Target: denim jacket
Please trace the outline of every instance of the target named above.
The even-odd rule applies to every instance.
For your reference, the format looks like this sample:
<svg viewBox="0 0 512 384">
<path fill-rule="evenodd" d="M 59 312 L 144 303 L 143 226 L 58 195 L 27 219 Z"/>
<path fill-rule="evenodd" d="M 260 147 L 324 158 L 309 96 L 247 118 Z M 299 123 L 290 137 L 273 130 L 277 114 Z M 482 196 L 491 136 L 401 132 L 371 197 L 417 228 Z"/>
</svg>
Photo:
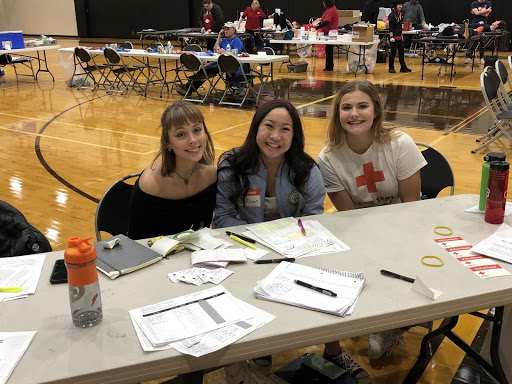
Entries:
<svg viewBox="0 0 512 384">
<path fill-rule="evenodd" d="M 218 179 L 215 216 L 213 222 L 213 228 L 219 228 L 260 222 L 264 222 L 264 204 L 267 175 L 267 171 L 260 158 L 257 174 L 249 175 L 250 189 L 245 201 L 245 207 L 241 200 L 236 205 L 230 200 L 230 196 L 234 193 L 235 189 L 234 183 L 227 181 L 231 176 L 231 170 L 226 169 L 218 171 Z M 296 217 L 319 214 L 323 214 L 323 202 L 325 198 L 325 189 L 319 169 L 315 164 L 312 168 L 304 189 L 308 196 L 304 196 L 299 193 L 293 184 L 294 172 L 290 174 L 291 179 L 288 178 L 289 166 L 284 160 L 280 166 L 275 182 L 276 198 L 279 214 L 283 218 L 292 216 Z M 219 169 L 227 164 L 225 159 L 220 165 Z"/>
</svg>

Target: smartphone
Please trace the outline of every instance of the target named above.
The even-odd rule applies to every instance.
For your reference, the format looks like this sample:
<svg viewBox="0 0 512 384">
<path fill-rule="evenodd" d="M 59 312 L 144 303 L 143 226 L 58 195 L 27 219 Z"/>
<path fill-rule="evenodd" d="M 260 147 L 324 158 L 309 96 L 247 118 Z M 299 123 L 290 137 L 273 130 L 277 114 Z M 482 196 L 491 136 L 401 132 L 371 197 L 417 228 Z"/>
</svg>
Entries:
<svg viewBox="0 0 512 384">
<path fill-rule="evenodd" d="M 314 353 L 309 353 L 304 356 L 302 360 L 301 364 L 318 372 L 332 380 L 337 378 L 342 375 L 346 371 L 344 369 L 318 355 Z"/>
<path fill-rule="evenodd" d="M 51 274 L 50 281 L 51 284 L 67 283 L 67 270 L 65 264 L 64 259 L 59 259 L 57 260 L 56 260 Z"/>
</svg>

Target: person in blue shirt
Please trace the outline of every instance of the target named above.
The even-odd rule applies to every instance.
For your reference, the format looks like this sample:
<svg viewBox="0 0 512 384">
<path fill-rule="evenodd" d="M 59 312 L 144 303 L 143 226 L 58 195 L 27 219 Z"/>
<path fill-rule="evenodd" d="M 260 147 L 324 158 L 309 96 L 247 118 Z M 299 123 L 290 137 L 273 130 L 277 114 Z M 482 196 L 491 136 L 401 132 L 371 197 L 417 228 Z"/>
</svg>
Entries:
<svg viewBox="0 0 512 384">
<path fill-rule="evenodd" d="M 491 1 L 487 0 L 476 0 L 471 3 L 471 12 L 473 16 L 471 24 L 487 24 L 487 20 L 489 15 L 492 11 L 492 5 Z"/>
<path fill-rule="evenodd" d="M 236 49 L 239 53 L 243 51 L 243 43 L 240 38 L 236 36 L 236 28 L 233 22 L 226 22 L 223 27 L 217 38 L 214 48 L 217 48 L 217 53 L 222 54 L 227 52 L 228 44 L 231 52 Z M 211 74 L 219 74 L 218 63 L 212 62 L 205 66 L 206 73 Z M 186 94 L 190 84 L 188 83 L 184 85 L 180 84 L 176 85 L 177 92 L 183 96 Z M 193 90 L 197 90 L 204 82 L 206 80 L 195 80 L 193 83 Z"/>
<path fill-rule="evenodd" d="M 219 158 L 218 173 L 219 180 L 217 192 L 215 218 L 213 224 L 214 229 L 237 225 L 267 221 L 287 217 L 297 217 L 323 213 L 323 202 L 326 195 L 319 169 L 315 162 L 304 150 L 305 139 L 300 116 L 292 104 L 284 100 L 272 100 L 259 107 L 253 118 L 248 135 L 242 146 L 226 152 Z"/>
</svg>

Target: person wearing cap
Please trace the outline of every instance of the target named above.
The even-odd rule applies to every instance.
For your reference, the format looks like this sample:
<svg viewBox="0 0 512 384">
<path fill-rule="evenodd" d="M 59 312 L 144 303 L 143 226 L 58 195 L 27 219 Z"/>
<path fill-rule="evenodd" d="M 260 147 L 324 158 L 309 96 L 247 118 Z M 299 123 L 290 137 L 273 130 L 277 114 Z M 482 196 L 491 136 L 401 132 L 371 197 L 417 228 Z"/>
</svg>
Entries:
<svg viewBox="0 0 512 384">
<path fill-rule="evenodd" d="M 201 28 L 201 33 L 217 33 L 221 31 L 224 20 L 223 13 L 220 7 L 211 0 L 203 0 L 203 7 L 200 12 L 199 19 L 199 25 Z M 214 44 L 214 40 L 207 40 L 207 50 L 213 51 Z"/>
<path fill-rule="evenodd" d="M 389 25 L 389 39 L 390 45 L 389 68 L 389 73 L 396 73 L 394 66 L 394 60 L 396 55 L 396 51 L 398 50 L 399 56 L 399 60 L 401 67 L 400 72 L 404 72 L 406 73 L 411 71 L 407 66 L 405 62 L 404 55 L 404 47 L 402 33 L 402 19 L 403 21 L 402 8 L 403 4 L 402 0 L 398 0 L 393 2 L 392 8 L 392 12 L 388 15 Z"/>
<path fill-rule="evenodd" d="M 335 0 L 323 0 L 323 5 L 326 10 L 322 16 L 320 22 L 316 26 L 318 31 L 323 32 L 325 36 L 328 36 L 330 30 L 334 30 L 338 31 L 338 14 L 337 9 L 335 5 Z M 325 45 L 325 51 L 326 55 L 325 68 L 322 70 L 325 72 L 334 70 L 334 45 Z"/>
<path fill-rule="evenodd" d="M 243 48 L 243 44 L 240 38 L 236 36 L 236 28 L 233 22 L 225 23 L 214 44 L 214 49 L 218 48 L 217 52 L 220 54 L 225 53 L 229 44 L 231 50 L 235 49 L 239 52 L 242 52 Z M 206 65 L 205 69 L 206 73 L 211 74 L 218 74 L 219 70 L 217 64 L 218 63 L 213 62 Z M 181 95 L 184 96 L 186 93 L 190 84 L 188 83 L 184 85 L 180 84 L 176 85 L 177 92 Z M 204 82 L 206 80 L 197 80 L 193 82 L 193 90 L 197 90 Z"/>
<path fill-rule="evenodd" d="M 255 44 L 257 48 L 261 44 L 259 35 L 255 35 L 254 30 L 261 28 L 261 20 L 266 17 L 265 13 L 261 10 L 259 0 L 254 0 L 251 5 L 251 6 L 246 9 L 241 16 L 239 22 L 239 26 L 244 18 L 246 17 L 245 32 L 250 34 L 251 36 L 245 39 L 244 43 L 246 52 L 252 55 L 254 48 Z"/>
</svg>

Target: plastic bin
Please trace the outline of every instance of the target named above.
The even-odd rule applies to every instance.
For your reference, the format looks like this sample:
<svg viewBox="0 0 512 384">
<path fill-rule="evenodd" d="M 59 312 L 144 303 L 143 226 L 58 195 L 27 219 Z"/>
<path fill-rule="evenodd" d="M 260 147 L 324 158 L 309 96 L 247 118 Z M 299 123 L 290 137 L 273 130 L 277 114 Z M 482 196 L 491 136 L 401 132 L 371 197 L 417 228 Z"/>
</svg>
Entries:
<svg viewBox="0 0 512 384">
<path fill-rule="evenodd" d="M 0 32 L 0 50 L 2 50 L 2 42 L 5 41 L 11 41 L 11 49 L 20 49 L 24 48 L 23 32 L 21 31 L 2 31 L 4 32 Z"/>
<path fill-rule="evenodd" d="M 287 65 L 289 74 L 290 73 L 296 73 L 305 72 L 307 71 L 308 63 L 303 61 L 300 61 L 298 62 Z"/>
</svg>

